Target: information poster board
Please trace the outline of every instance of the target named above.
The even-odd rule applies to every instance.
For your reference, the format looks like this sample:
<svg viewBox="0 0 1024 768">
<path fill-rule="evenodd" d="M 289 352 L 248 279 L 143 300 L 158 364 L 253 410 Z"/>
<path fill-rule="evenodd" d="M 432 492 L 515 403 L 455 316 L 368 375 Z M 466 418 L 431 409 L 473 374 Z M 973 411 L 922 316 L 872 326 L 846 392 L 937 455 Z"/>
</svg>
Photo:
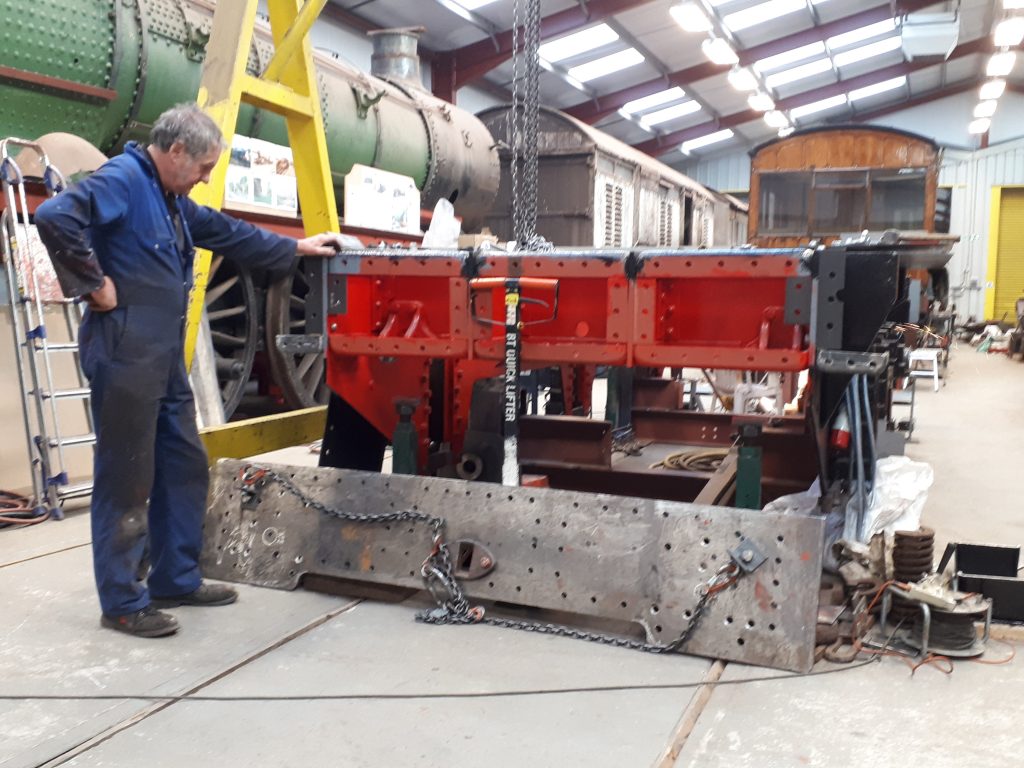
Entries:
<svg viewBox="0 0 1024 768">
<path fill-rule="evenodd" d="M 232 142 L 230 158 L 225 183 L 224 208 L 296 218 L 298 214 L 297 189 L 291 148 L 236 134 Z"/>
</svg>

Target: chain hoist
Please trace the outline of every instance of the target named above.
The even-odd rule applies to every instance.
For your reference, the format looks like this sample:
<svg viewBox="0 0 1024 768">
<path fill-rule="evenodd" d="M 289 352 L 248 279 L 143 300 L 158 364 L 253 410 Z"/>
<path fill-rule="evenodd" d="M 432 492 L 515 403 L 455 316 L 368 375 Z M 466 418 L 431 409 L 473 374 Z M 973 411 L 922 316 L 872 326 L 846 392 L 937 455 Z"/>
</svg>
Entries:
<svg viewBox="0 0 1024 768">
<path fill-rule="evenodd" d="M 541 21 L 540 0 L 515 0 L 513 11 L 513 76 L 509 131 L 511 143 L 510 152 L 511 191 L 513 236 L 521 249 L 538 250 L 550 248 L 550 244 L 537 234 L 539 173 L 538 155 L 540 58 L 539 54 Z"/>
<path fill-rule="evenodd" d="M 432 536 L 431 549 L 419 570 L 425 586 L 437 605 L 416 614 L 417 621 L 432 624 L 483 624 L 510 629 L 558 636 L 653 653 L 664 653 L 681 650 L 692 636 L 717 594 L 735 584 L 738 579 L 757 568 L 765 558 L 749 546 L 728 552 L 729 562 L 717 570 L 708 580 L 694 585 L 696 603 L 689 613 L 686 626 L 674 640 L 664 644 L 648 642 L 577 629 L 553 623 L 487 616 L 482 606 L 471 606 L 456 575 L 445 534 L 446 522 L 443 518 L 414 510 L 403 510 L 379 513 L 350 513 L 331 507 L 310 497 L 287 476 L 268 468 L 248 464 L 238 476 L 243 508 L 258 501 L 267 482 L 276 483 L 281 489 L 299 500 L 304 506 L 327 516 L 346 522 L 370 524 L 389 524 L 399 522 L 420 523 L 427 526 Z"/>
</svg>

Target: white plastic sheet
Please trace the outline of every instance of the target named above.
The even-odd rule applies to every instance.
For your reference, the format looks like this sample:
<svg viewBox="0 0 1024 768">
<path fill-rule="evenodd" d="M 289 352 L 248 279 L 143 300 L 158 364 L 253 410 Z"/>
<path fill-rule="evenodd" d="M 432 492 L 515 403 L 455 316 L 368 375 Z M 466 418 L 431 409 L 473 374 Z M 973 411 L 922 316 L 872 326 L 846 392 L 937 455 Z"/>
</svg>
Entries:
<svg viewBox="0 0 1024 768">
<path fill-rule="evenodd" d="M 459 235 L 461 231 L 461 222 L 455 217 L 454 206 L 446 199 L 442 198 L 436 203 L 429 227 L 422 240 L 422 248 L 457 248 Z"/>
<path fill-rule="evenodd" d="M 934 474 L 930 464 L 913 461 L 905 456 L 893 456 L 878 460 L 874 493 L 870 503 L 864 529 L 867 539 L 877 533 L 891 533 L 897 530 L 918 530 L 929 490 L 933 483 Z"/>
</svg>

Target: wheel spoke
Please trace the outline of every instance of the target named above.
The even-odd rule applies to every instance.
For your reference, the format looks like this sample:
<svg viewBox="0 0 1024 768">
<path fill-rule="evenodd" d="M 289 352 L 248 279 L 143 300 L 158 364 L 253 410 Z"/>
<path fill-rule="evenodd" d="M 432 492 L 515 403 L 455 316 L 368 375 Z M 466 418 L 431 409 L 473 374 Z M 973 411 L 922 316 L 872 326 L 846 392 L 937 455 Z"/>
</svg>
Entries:
<svg viewBox="0 0 1024 768">
<path fill-rule="evenodd" d="M 208 285 L 213 283 L 216 274 L 225 259 L 222 255 L 214 255 L 210 267 L 207 278 L 207 283 Z"/>
<path fill-rule="evenodd" d="M 213 288 L 207 291 L 206 296 L 206 304 L 208 308 L 211 305 L 239 282 L 239 275 L 234 275 L 225 280 Z"/>
<path fill-rule="evenodd" d="M 246 306 L 242 305 L 218 310 L 212 312 L 208 312 L 208 318 L 211 323 L 220 320 L 245 314 L 246 310 Z"/>
<path fill-rule="evenodd" d="M 234 336 L 221 331 L 217 331 L 211 330 L 211 335 L 212 341 L 216 344 L 221 344 L 232 347 L 241 348 L 245 346 L 245 339 L 240 337 Z"/>
</svg>

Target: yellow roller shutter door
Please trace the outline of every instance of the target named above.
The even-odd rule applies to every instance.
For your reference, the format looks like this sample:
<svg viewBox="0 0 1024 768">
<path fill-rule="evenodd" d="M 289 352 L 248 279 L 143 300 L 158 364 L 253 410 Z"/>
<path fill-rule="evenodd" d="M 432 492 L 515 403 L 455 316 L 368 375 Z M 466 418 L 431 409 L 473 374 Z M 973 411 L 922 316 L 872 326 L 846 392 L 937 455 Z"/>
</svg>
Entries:
<svg viewBox="0 0 1024 768">
<path fill-rule="evenodd" d="M 1024 188 L 1003 188 L 1001 195 L 998 232 L 998 245 L 996 266 L 994 311 L 991 319 L 999 320 L 1005 315 L 1006 321 L 1012 324 L 1016 321 L 1016 300 L 1024 297 Z"/>
</svg>

